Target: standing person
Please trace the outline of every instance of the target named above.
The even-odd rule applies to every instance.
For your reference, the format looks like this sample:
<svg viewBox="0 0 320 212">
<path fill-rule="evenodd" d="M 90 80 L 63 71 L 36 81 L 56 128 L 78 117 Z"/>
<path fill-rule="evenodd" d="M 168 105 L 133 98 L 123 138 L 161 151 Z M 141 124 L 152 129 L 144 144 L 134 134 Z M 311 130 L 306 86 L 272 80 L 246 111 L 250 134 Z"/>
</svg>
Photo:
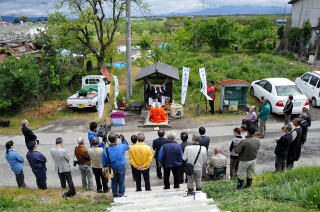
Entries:
<svg viewBox="0 0 320 212">
<path fill-rule="evenodd" d="M 138 142 L 130 148 L 129 153 L 130 161 L 131 165 L 135 168 L 136 186 L 136 191 L 142 191 L 141 186 L 141 175 L 143 175 L 145 186 L 146 191 L 150 191 L 151 190 L 150 181 L 149 170 L 150 172 L 150 166 L 152 162 L 153 157 L 153 153 L 151 148 L 147 145 L 144 143 L 145 139 L 145 137 L 143 133 L 139 133 L 137 136 Z"/>
<path fill-rule="evenodd" d="M 93 147 L 88 150 L 89 157 L 90 156 L 93 174 L 94 174 L 98 193 L 106 193 L 109 191 L 108 184 L 108 179 L 104 177 L 103 173 L 102 172 L 102 161 L 103 147 L 99 147 L 99 138 L 97 137 L 93 137 L 91 141 Z"/>
<path fill-rule="evenodd" d="M 114 132 L 110 132 L 108 136 L 109 145 L 110 146 L 103 151 L 102 159 L 102 163 L 103 167 L 108 167 L 112 168 L 114 176 L 112 179 L 112 184 L 111 184 L 113 195 L 113 197 L 123 197 L 125 192 L 125 180 L 126 168 L 125 153 L 128 149 L 129 151 L 129 146 L 123 135 L 120 135 L 121 140 L 121 144 L 117 144 L 117 137 L 115 133 Z"/>
<path fill-rule="evenodd" d="M 207 130 L 203 127 L 200 127 L 199 129 L 200 139 L 199 144 L 202 146 L 206 147 L 207 152 L 208 151 L 210 142 L 210 137 L 205 135 L 206 131 Z"/>
<path fill-rule="evenodd" d="M 311 125 L 311 121 L 312 123 L 311 116 L 311 115 L 308 108 L 307 107 L 303 107 L 302 112 L 303 113 L 307 114 L 307 119 L 306 119 L 308 123 L 308 126 L 310 129 Z"/>
<path fill-rule="evenodd" d="M 305 143 L 307 139 L 307 135 L 309 126 L 308 119 L 308 115 L 304 113 L 303 113 L 300 118 L 301 122 L 302 135 L 301 136 L 300 142 L 297 147 L 295 157 L 295 161 L 298 161 L 300 158 L 302 147 Z"/>
<path fill-rule="evenodd" d="M 92 144 L 91 140 L 95 137 L 98 137 L 99 139 L 99 135 L 97 131 L 98 124 L 95 122 L 91 122 L 89 126 L 88 136 L 88 140 L 90 144 L 90 148 L 92 148 Z M 99 142 L 99 146 L 102 147 L 104 146 L 104 143 L 103 142 Z"/>
<path fill-rule="evenodd" d="M 153 143 L 152 147 L 155 152 L 154 156 L 156 160 L 156 165 L 157 177 L 160 179 L 162 179 L 162 168 L 159 164 L 158 158 L 159 152 L 163 144 L 167 143 L 167 139 L 165 137 L 164 139 L 165 131 L 162 129 L 161 128 L 158 132 L 158 136 L 160 137 L 154 140 L 153 139 Z"/>
<path fill-rule="evenodd" d="M 261 106 L 261 111 L 260 111 L 258 116 L 260 120 L 260 127 L 259 125 L 260 131 L 260 136 L 257 138 L 263 138 L 265 137 L 266 129 L 266 123 L 270 114 L 271 108 L 269 101 L 267 98 L 264 98 L 262 108 Z"/>
<path fill-rule="evenodd" d="M 292 141 L 289 148 L 286 165 L 287 165 L 287 169 L 289 168 L 293 168 L 295 159 L 298 146 L 300 143 L 300 142 L 302 135 L 301 121 L 299 118 L 295 118 L 293 121 L 293 124 L 295 128 L 292 132 Z"/>
<path fill-rule="evenodd" d="M 132 135 L 131 138 L 132 145 L 135 145 L 137 143 L 138 139 L 136 135 Z M 134 168 L 135 167 L 131 165 L 132 174 L 134 182 L 135 180 L 136 182 L 136 171 L 138 171 Z"/>
<path fill-rule="evenodd" d="M 284 171 L 286 167 L 286 163 L 290 146 L 290 145 L 292 141 L 292 135 L 291 133 L 292 129 L 292 125 L 289 123 L 282 128 L 282 129 L 285 134 L 281 136 L 279 140 L 277 140 L 277 144 L 275 150 L 276 159 L 275 162 L 275 172 L 282 171 Z"/>
<path fill-rule="evenodd" d="M 180 182 L 180 177 L 179 172 L 182 166 L 182 159 L 183 155 L 181 147 L 175 140 L 176 138 L 176 132 L 174 131 L 169 131 L 167 135 L 168 142 L 162 146 L 159 152 L 158 160 L 160 161 L 164 168 L 164 189 L 170 189 L 170 182 L 169 180 L 170 176 L 170 172 L 174 173 L 173 174 L 174 180 L 174 188 L 180 188 L 179 184 Z"/>
<path fill-rule="evenodd" d="M 180 138 L 181 138 L 182 143 L 180 144 L 183 154 L 184 152 L 186 147 L 192 144 L 189 142 L 188 141 L 188 133 L 186 132 L 181 132 Z M 185 169 L 185 161 L 183 161 L 182 167 L 180 171 L 180 181 L 181 185 L 184 181 L 187 183 L 187 175 L 185 179 L 184 177 Z"/>
<path fill-rule="evenodd" d="M 207 150 L 203 147 L 199 145 L 200 136 L 193 134 L 192 138 L 193 144 L 186 147 L 183 156 L 183 160 L 193 165 L 194 165 L 194 174 L 189 176 L 187 176 L 188 180 L 187 189 L 188 187 L 188 194 L 191 194 L 194 190 L 194 182 L 196 186 L 196 191 L 201 191 L 202 189 L 202 181 L 201 183 L 202 177 L 202 168 L 206 162 L 207 158 Z"/>
<path fill-rule="evenodd" d="M 69 166 L 70 158 L 68 152 L 63 148 L 64 140 L 60 137 L 59 136 L 56 140 L 56 147 L 52 148 L 50 152 L 55 164 L 55 171 L 58 173 L 61 185 L 61 186 L 64 190 L 66 187 L 66 182 L 68 183 L 69 191 L 66 192 L 61 196 L 65 198 L 75 196 L 76 192 L 73 182 L 71 173 L 70 164 Z"/>
<path fill-rule="evenodd" d="M 83 137 L 79 137 L 77 140 L 78 145 L 75 149 L 75 157 L 77 158 L 80 172 L 82 181 L 82 186 L 84 189 L 93 190 L 93 183 L 92 174 L 91 161 L 88 151 L 84 144 L 84 140 Z"/>
<path fill-rule="evenodd" d="M 200 127 L 199 130 L 200 138 L 199 142 L 200 146 L 202 146 L 206 147 L 207 153 L 208 154 L 209 147 L 210 141 L 210 137 L 205 135 L 206 131 L 207 130 L 203 127 Z M 206 177 L 206 164 L 203 164 L 202 175 L 202 177 Z"/>
<path fill-rule="evenodd" d="M 34 141 L 30 141 L 28 144 L 28 148 L 29 150 L 26 156 L 26 157 L 33 172 L 36 178 L 36 182 L 39 189 L 47 190 L 47 182 L 46 170 L 47 172 L 46 164 L 47 160 L 45 156 L 43 154 L 36 150 L 37 148 L 36 142 Z"/>
<path fill-rule="evenodd" d="M 23 170 L 24 162 L 24 158 L 19 155 L 13 148 L 14 143 L 11 139 L 11 141 L 8 141 L 5 146 L 6 148 L 6 159 L 8 162 L 10 166 L 16 177 L 16 180 L 19 188 L 27 188 L 27 187 L 24 181 L 24 174 Z"/>
<path fill-rule="evenodd" d="M 37 136 L 29 129 L 29 122 L 26 120 L 22 120 L 21 122 L 22 128 L 21 130 L 25 138 L 25 141 L 26 147 L 30 141 L 35 141 L 37 140 Z"/>
<path fill-rule="evenodd" d="M 212 115 L 213 114 L 215 113 L 214 108 L 214 103 L 216 96 L 217 88 L 214 81 L 210 81 L 210 83 L 207 89 L 207 92 L 208 96 L 212 98 L 212 100 L 209 100 L 210 107 L 210 111 Z"/>
<path fill-rule="evenodd" d="M 233 178 L 237 176 L 238 169 L 239 163 L 239 154 L 235 152 L 235 147 L 245 138 L 241 136 L 241 132 L 240 128 L 234 128 L 233 132 L 235 137 L 232 139 L 231 144 L 229 149 L 230 151 L 230 178 Z"/>
<path fill-rule="evenodd" d="M 290 119 L 292 114 L 293 106 L 293 97 L 294 96 L 290 95 L 289 94 L 288 99 L 285 106 L 283 110 L 285 118 L 285 124 L 286 124 L 290 123 Z"/>
<path fill-rule="evenodd" d="M 227 157 L 222 154 L 222 151 L 220 147 L 216 147 L 214 150 L 215 155 L 210 158 L 207 163 L 207 170 L 209 178 L 215 180 L 219 180 L 225 178 L 226 176 Z"/>
<path fill-rule="evenodd" d="M 255 172 L 256 160 L 258 151 L 260 147 L 260 141 L 256 138 L 254 136 L 256 129 L 254 128 L 249 128 L 247 137 L 243 140 L 235 147 L 235 152 L 240 155 L 239 156 L 239 166 L 237 175 L 238 179 L 237 189 L 242 189 L 244 182 L 245 175 L 247 176 L 247 180 L 245 188 L 250 188 L 252 184 L 252 179 Z"/>
</svg>

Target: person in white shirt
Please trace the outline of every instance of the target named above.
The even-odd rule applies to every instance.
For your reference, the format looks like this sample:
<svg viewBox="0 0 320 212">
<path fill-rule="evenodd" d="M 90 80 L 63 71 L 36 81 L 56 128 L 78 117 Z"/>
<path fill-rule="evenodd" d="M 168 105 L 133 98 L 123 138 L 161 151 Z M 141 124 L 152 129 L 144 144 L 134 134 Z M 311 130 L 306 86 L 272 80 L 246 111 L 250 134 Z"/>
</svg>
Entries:
<svg viewBox="0 0 320 212">
<path fill-rule="evenodd" d="M 186 147 L 184 152 L 183 159 L 187 163 L 194 165 L 194 173 L 193 175 L 189 175 L 187 176 L 188 182 L 187 186 L 188 190 L 188 194 L 193 193 L 194 189 L 194 182 L 196 185 L 196 190 L 201 192 L 202 188 L 202 181 L 201 183 L 202 177 L 202 168 L 205 163 L 206 163 L 207 157 L 207 152 L 206 147 L 200 146 L 199 143 L 200 138 L 197 134 L 193 134 L 192 140 L 194 145 L 190 145 Z"/>
</svg>

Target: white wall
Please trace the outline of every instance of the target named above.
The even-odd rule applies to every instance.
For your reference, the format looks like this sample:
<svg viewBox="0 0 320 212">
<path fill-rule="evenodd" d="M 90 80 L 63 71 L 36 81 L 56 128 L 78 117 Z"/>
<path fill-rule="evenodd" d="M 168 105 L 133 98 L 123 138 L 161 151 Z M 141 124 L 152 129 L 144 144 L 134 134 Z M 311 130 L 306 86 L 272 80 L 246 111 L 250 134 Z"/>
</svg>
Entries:
<svg viewBox="0 0 320 212">
<path fill-rule="evenodd" d="M 299 0 L 299 1 L 295 3 L 292 5 L 292 9 L 291 26 L 294 27 L 299 27 L 301 28 L 305 22 L 309 20 L 313 27 L 317 26 L 319 25 L 320 11 L 320 0 Z M 313 33 L 311 41 L 311 43 L 315 44 L 315 38 L 316 34 L 314 33 Z"/>
</svg>

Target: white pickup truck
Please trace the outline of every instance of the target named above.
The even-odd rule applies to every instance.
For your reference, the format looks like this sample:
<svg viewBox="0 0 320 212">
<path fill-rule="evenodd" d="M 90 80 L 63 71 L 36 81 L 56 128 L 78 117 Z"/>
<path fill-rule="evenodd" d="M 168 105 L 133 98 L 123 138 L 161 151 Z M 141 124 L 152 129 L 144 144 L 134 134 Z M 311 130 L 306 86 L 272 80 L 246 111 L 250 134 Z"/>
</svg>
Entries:
<svg viewBox="0 0 320 212">
<path fill-rule="evenodd" d="M 82 77 L 82 89 L 85 89 L 89 87 L 94 89 L 89 90 L 89 92 L 85 92 L 85 93 L 79 91 L 67 99 L 67 106 L 73 110 L 87 108 L 91 108 L 96 111 L 97 110 L 98 102 L 98 98 L 97 87 L 98 83 L 103 82 L 105 83 L 105 102 L 108 102 L 109 98 L 110 88 L 110 83 L 104 76 L 100 75 L 90 75 Z"/>
</svg>

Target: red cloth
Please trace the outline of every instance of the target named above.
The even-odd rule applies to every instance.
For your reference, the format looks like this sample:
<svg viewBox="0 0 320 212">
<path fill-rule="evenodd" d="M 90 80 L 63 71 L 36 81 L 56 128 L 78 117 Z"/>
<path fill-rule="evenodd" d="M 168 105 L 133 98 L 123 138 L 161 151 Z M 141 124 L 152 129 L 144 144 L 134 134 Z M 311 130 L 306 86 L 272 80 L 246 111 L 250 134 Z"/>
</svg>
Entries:
<svg viewBox="0 0 320 212">
<path fill-rule="evenodd" d="M 154 122 L 155 123 L 160 123 L 164 122 L 168 120 L 167 116 L 164 110 L 164 108 L 159 108 L 151 107 L 150 112 L 150 121 Z"/>
<path fill-rule="evenodd" d="M 217 87 L 214 85 L 212 86 L 208 88 L 207 87 L 207 92 L 210 97 L 211 97 L 214 101 L 216 97 Z"/>
</svg>

